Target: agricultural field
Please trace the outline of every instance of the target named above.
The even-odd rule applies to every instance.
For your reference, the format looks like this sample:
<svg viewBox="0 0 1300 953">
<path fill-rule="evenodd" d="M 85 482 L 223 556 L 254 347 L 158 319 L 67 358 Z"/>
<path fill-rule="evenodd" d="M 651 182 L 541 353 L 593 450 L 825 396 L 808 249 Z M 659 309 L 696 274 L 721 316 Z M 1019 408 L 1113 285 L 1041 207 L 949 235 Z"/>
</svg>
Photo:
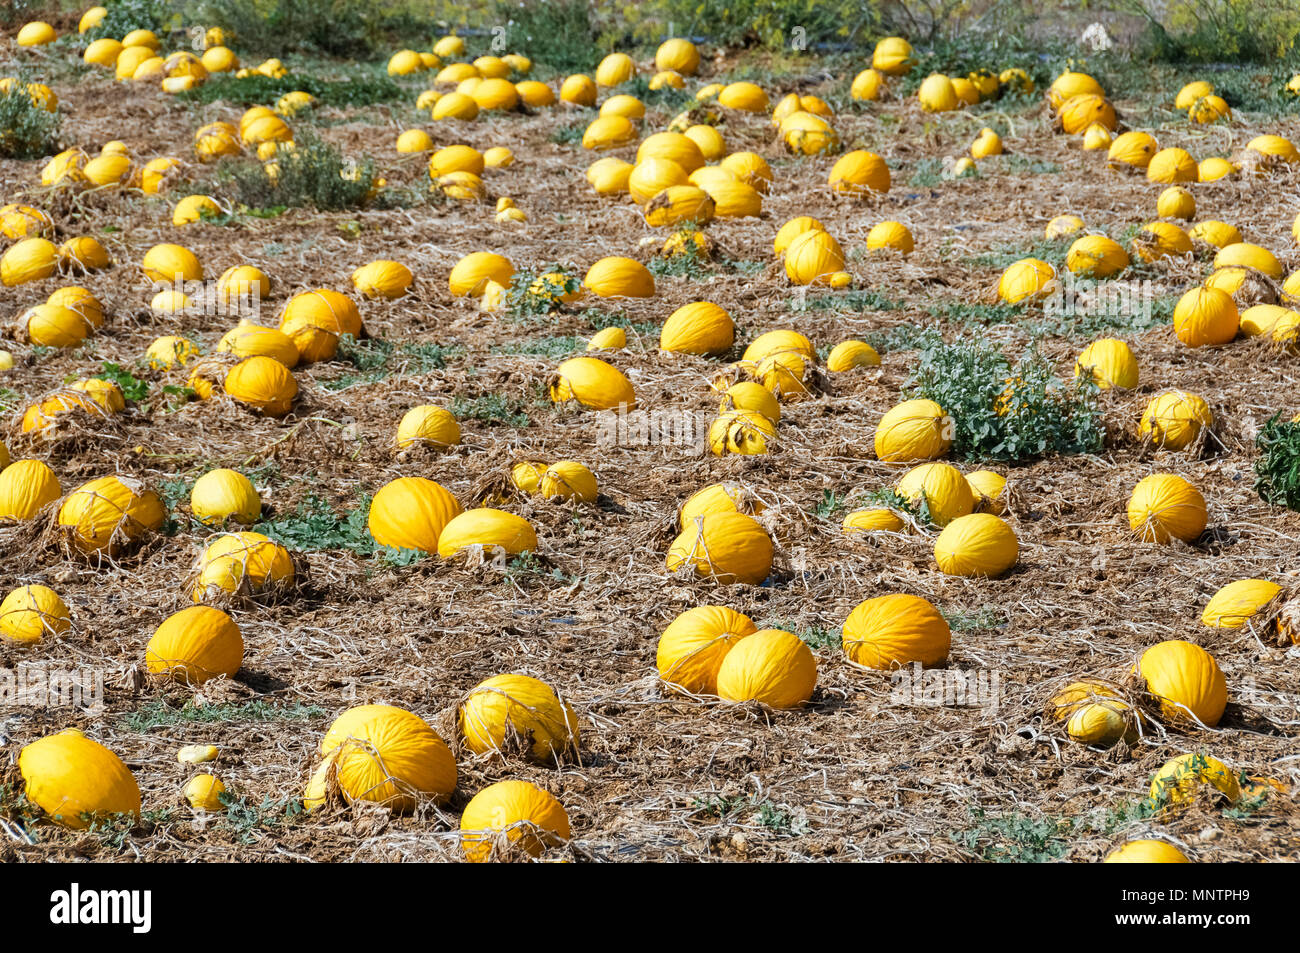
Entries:
<svg viewBox="0 0 1300 953">
<path fill-rule="evenodd" d="M 204 22 L 132 23 L 112 6 L 104 22 L 52 11 L 49 36 L 18 24 L 0 39 L 0 359 L 0 746 L 0 861 L 400 860 L 1097 862 L 1134 841 L 1130 858 L 1204 862 L 1300 860 L 1300 602 L 1300 389 L 1300 83 L 1284 65 L 1159 66 L 1078 43 L 963 51 L 874 35 L 849 52 L 739 50 L 685 41 L 593 53 L 581 80 L 548 64 L 544 45 L 501 49 L 487 32 L 359 62 L 304 54 L 263 62 Z"/>
</svg>

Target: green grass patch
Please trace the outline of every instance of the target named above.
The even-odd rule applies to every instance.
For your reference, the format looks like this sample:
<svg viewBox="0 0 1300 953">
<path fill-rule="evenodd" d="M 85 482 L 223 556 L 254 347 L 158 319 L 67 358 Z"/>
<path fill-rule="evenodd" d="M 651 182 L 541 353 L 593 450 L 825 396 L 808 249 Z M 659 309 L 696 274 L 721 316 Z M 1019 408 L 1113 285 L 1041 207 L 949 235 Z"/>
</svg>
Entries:
<svg viewBox="0 0 1300 953">
<path fill-rule="evenodd" d="M 179 707 L 173 707 L 162 701 L 150 701 L 119 719 L 120 728 L 144 734 L 158 729 L 188 725 L 203 725 L 227 723 L 269 723 L 302 722 L 326 718 L 330 713 L 325 708 L 300 702 L 278 703 L 260 699 L 244 702 L 197 705 L 190 701 Z"/>
<path fill-rule="evenodd" d="M 1069 847 L 1068 836 L 1074 827 L 1070 818 L 1034 817 L 1018 812 L 990 816 L 982 808 L 971 811 L 971 826 L 964 830 L 951 832 L 950 836 L 955 843 L 972 852 L 983 861 L 999 863 L 1044 863 L 1059 860 L 1065 856 Z"/>
<path fill-rule="evenodd" d="M 369 498 L 363 498 L 358 505 L 343 515 L 338 514 L 329 502 L 313 494 L 309 494 L 290 512 L 256 524 L 253 529 L 292 549 L 302 552 L 337 550 L 348 550 L 360 556 L 367 556 L 375 553 L 375 544 L 367 529 Z"/>
<path fill-rule="evenodd" d="M 1255 439 L 1260 455 L 1254 466 L 1256 491 L 1264 502 L 1300 511 L 1300 423 L 1285 420 L 1279 412 L 1268 420 Z"/>
<path fill-rule="evenodd" d="M 498 393 L 490 393 L 471 398 L 457 396 L 453 398 L 450 410 L 457 419 L 475 419 L 490 424 L 501 424 L 519 429 L 529 426 L 531 419 L 522 400 Z"/>
<path fill-rule="evenodd" d="M 340 391 L 349 387 L 376 383 L 394 374 L 416 376 L 445 368 L 447 359 L 461 352 L 459 345 L 449 347 L 428 342 L 404 342 L 397 344 L 378 338 L 356 339 L 346 334 L 341 340 L 337 359 L 352 365 L 355 371 L 345 372 L 336 377 L 320 381 L 322 388 L 331 391 Z"/>
</svg>

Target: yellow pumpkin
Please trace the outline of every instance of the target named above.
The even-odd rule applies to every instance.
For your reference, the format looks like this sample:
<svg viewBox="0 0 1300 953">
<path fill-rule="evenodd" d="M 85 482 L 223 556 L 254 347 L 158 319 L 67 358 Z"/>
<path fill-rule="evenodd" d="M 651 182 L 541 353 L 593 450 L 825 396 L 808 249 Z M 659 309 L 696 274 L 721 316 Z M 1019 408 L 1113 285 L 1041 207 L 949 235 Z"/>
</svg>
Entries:
<svg viewBox="0 0 1300 953">
<path fill-rule="evenodd" d="M 1009 304 L 1037 300 L 1048 296 L 1056 285 L 1056 273 L 1054 268 L 1047 262 L 1034 258 L 1026 258 L 1013 263 L 1003 273 L 998 284 L 998 294 L 1000 299 Z"/>
<path fill-rule="evenodd" d="M 729 651 L 744 638 L 757 632 L 757 628 L 747 616 L 723 606 L 702 606 L 685 611 L 677 616 L 662 633 L 658 643 L 656 664 L 660 679 L 673 689 L 689 694 L 716 695 L 719 668 Z"/>
<path fill-rule="evenodd" d="M 1101 389 L 1117 388 L 1134 389 L 1139 383 L 1139 368 L 1137 360 L 1127 343 L 1117 339 L 1105 338 L 1091 343 L 1084 348 L 1077 358 L 1074 371 L 1076 378 L 1089 378 Z"/>
<path fill-rule="evenodd" d="M 785 252 L 784 261 L 787 278 L 795 285 L 823 284 L 828 282 L 833 275 L 844 270 L 844 255 L 837 241 L 822 229 L 810 229 L 798 235 L 791 241 Z"/>
<path fill-rule="evenodd" d="M 852 82 L 850 92 L 852 98 L 857 101 L 873 101 L 879 98 L 880 91 L 884 83 L 882 72 L 874 68 L 868 68 L 857 74 Z"/>
<path fill-rule="evenodd" d="M 1173 537 L 1189 543 L 1197 539 L 1205 530 L 1208 519 L 1205 501 L 1197 488 L 1181 477 L 1171 474 L 1154 474 L 1139 481 L 1131 495 L 1127 510 L 1130 527 L 1143 542 L 1168 543 Z"/>
<path fill-rule="evenodd" d="M 46 813 L 57 825 L 83 831 L 97 818 L 125 815 L 138 816 L 141 808 L 141 797 L 138 785 L 128 767 L 109 749 L 87 738 L 78 729 L 68 729 L 56 734 L 46 736 L 22 748 L 18 757 L 18 768 L 24 782 L 26 798 Z"/>
<path fill-rule="evenodd" d="M 1093 95 L 1101 97 L 1105 97 L 1105 91 L 1093 77 L 1085 73 L 1068 71 L 1062 73 L 1051 85 L 1048 90 L 1048 96 L 1050 104 L 1053 109 L 1058 109 L 1067 101 L 1073 97 L 1081 95 Z"/>
<path fill-rule="evenodd" d="M 769 100 L 765 92 L 758 86 L 752 82 L 743 81 L 727 84 L 717 96 L 717 103 L 723 107 L 740 111 L 758 113 L 765 112 L 769 105 Z"/>
<path fill-rule="evenodd" d="M 911 469 L 899 479 L 896 489 L 897 494 L 915 507 L 925 505 L 934 524 L 941 527 L 946 526 L 955 519 L 973 512 L 975 501 L 967 479 L 956 468 L 944 463 L 928 463 Z"/>
<path fill-rule="evenodd" d="M 229 397 L 269 416 L 279 417 L 288 413 L 298 392 L 298 385 L 289 369 L 275 359 L 259 355 L 243 359 L 226 373 L 223 382 L 223 388 Z"/>
<path fill-rule="evenodd" d="M 1205 793 L 1213 792 L 1215 800 L 1237 801 L 1241 794 L 1239 783 L 1233 772 L 1219 760 L 1205 754 L 1189 753 L 1174 758 L 1164 764 L 1154 775 L 1149 793 L 1151 802 L 1168 810 L 1177 810 Z"/>
<path fill-rule="evenodd" d="M 1184 449 L 1196 440 L 1203 428 L 1213 426 L 1213 416 L 1207 403 L 1197 395 L 1177 390 L 1170 390 L 1157 395 L 1149 401 L 1140 421 L 1139 433 L 1143 438 L 1167 449 L 1176 451 Z"/>
<path fill-rule="evenodd" d="M 594 106 L 597 98 L 597 88 L 592 79 L 584 74 L 569 75 L 563 82 L 560 91 L 560 101 L 574 105 L 589 107 Z"/>
<path fill-rule="evenodd" d="M 935 541 L 935 559 L 941 571 L 947 575 L 990 577 L 1000 576 L 1016 564 L 1019 553 L 1018 540 L 1010 525 L 999 517 L 990 513 L 974 513 L 953 519 Z"/>
<path fill-rule="evenodd" d="M 776 439 L 776 430 L 772 420 L 760 413 L 744 410 L 723 412 L 710 426 L 708 437 L 710 451 L 716 456 L 723 456 L 729 453 L 743 455 L 760 455 L 768 452 L 770 443 Z"/>
<path fill-rule="evenodd" d="M 678 517 L 679 527 L 684 530 L 693 525 L 696 518 L 715 513 L 739 513 L 752 516 L 761 513 L 765 507 L 748 489 L 740 485 L 719 483 L 708 486 L 692 495 L 682 504 Z"/>
<path fill-rule="evenodd" d="M 582 144 L 585 149 L 602 150 L 614 148 L 634 141 L 637 136 L 637 129 L 631 120 L 622 115 L 612 114 L 599 117 L 591 122 L 583 133 Z"/>
<path fill-rule="evenodd" d="M 1217 591 L 1207 604 L 1201 616 L 1202 623 L 1210 627 L 1234 629 L 1241 628 L 1277 597 L 1282 590 L 1280 586 L 1268 580 L 1260 579 L 1244 579 L 1229 583 Z"/>
<path fill-rule="evenodd" d="M 398 426 L 396 437 L 396 448 L 402 450 L 418 445 L 424 445 L 442 449 L 459 444 L 461 439 L 461 430 L 455 417 L 446 409 L 432 405 L 421 405 L 413 408 L 404 415 Z"/>
<path fill-rule="evenodd" d="M 668 552 L 666 566 L 669 574 L 692 567 L 697 577 L 710 578 L 722 585 L 741 583 L 755 585 L 762 582 L 771 571 L 774 549 L 772 541 L 763 527 L 751 517 L 737 513 L 713 513 L 698 518 L 675 539 Z"/>
<path fill-rule="evenodd" d="M 450 521 L 462 512 L 460 505 L 446 489 L 434 481 L 418 477 L 402 477 L 389 482 L 377 492 L 371 502 L 368 518 L 368 531 L 379 545 L 401 549 L 419 550 L 428 553 L 437 552 L 439 538 Z"/>
<path fill-rule="evenodd" d="M 399 813 L 411 812 L 422 801 L 444 802 L 453 794 L 457 781 L 457 765 L 447 745 L 425 721 L 409 711 L 389 705 L 364 705 L 347 710 L 335 720 L 322 740 L 320 749 L 341 792 L 348 801 L 364 801 L 382 804 Z M 315 798 L 308 798 L 308 808 L 319 805 Z"/>
<path fill-rule="evenodd" d="M 716 677 L 716 692 L 721 699 L 738 703 L 758 702 L 776 709 L 790 709 L 799 707 L 809 701 L 815 688 L 817 672 L 816 660 L 806 644 L 791 632 L 773 629 L 765 629 L 746 636 L 733 645 L 723 658 Z"/>
<path fill-rule="evenodd" d="M 906 40 L 900 37 L 886 37 L 879 41 L 874 49 L 872 59 L 872 68 L 891 76 L 904 75 L 911 70 L 912 63 L 912 48 Z"/>
<path fill-rule="evenodd" d="M 914 249 L 914 241 L 910 230 L 904 225 L 897 222 L 887 221 L 879 223 L 872 227 L 867 236 L 866 245 L 869 250 L 877 250 L 890 249 L 898 251 L 905 255 L 910 254 Z"/>
<path fill-rule="evenodd" d="M 1198 181 L 1198 165 L 1191 155 L 1181 148 L 1172 147 L 1163 149 L 1153 155 L 1146 168 L 1148 180 L 1155 183 L 1173 184 Z"/>
<path fill-rule="evenodd" d="M 655 52 L 655 67 L 660 70 L 671 70 L 685 76 L 693 76 L 699 68 L 700 56 L 698 49 L 690 40 L 681 38 L 670 38 L 662 43 Z"/>
<path fill-rule="evenodd" d="M 572 836 L 568 816 L 560 802 L 551 794 L 526 781 L 507 780 L 494 783 L 480 791 L 465 807 L 460 820 L 460 842 L 467 861 L 477 863 L 519 856 L 533 858 L 539 857 L 549 848 L 564 845 Z"/>
<path fill-rule="evenodd" d="M 889 191 L 891 179 L 888 167 L 880 157 L 864 150 L 855 150 L 840 157 L 833 166 L 829 176 L 828 183 L 833 191 L 850 194 L 885 193 Z"/>
<path fill-rule="evenodd" d="M 549 396 L 554 403 L 565 403 L 572 400 L 588 408 L 596 410 L 629 409 L 635 407 L 636 399 L 632 384 L 617 368 L 596 358 L 578 357 L 563 362 L 557 370 L 549 386 Z"/>
<path fill-rule="evenodd" d="M 0 522 L 20 522 L 30 519 L 48 505 L 62 497 L 62 489 L 55 474 L 44 462 L 37 460 L 17 460 L 0 470 Z"/>
<path fill-rule="evenodd" d="M 950 627 L 942 614 L 924 598 L 908 594 L 895 593 L 872 598 L 861 603 L 852 610 L 842 627 L 842 643 L 846 656 L 851 663 L 867 668 L 886 671 L 916 663 L 927 667 L 937 665 L 947 659 L 951 641 Z"/>
<path fill-rule="evenodd" d="M 486 252 L 474 252 L 460 259 L 449 274 L 449 290 L 454 297 L 472 296 L 477 297 L 481 295 L 488 281 L 494 281 L 503 286 L 508 287 L 515 272 L 515 268 L 509 259 L 502 255 Z"/>
<path fill-rule="evenodd" d="M 34 237 L 24 239 L 11 246 L 0 258 L 0 283 L 7 287 L 12 287 L 30 282 L 42 280 L 51 276 L 57 271 L 60 258 L 57 247 L 45 238 Z"/>
<path fill-rule="evenodd" d="M 655 278 L 644 265 L 632 259 L 616 256 L 611 256 L 599 260 L 589 268 L 582 282 L 585 289 L 600 297 L 653 297 L 655 293 Z"/>
<path fill-rule="evenodd" d="M 628 192 L 630 176 L 634 169 L 632 164 L 614 157 L 606 157 L 596 161 L 587 169 L 586 176 L 588 181 L 599 195 L 614 195 Z"/>
<path fill-rule="evenodd" d="M 906 401 L 895 406 L 883 416 L 874 436 L 875 453 L 881 461 L 902 463 L 936 459 L 948 452 L 952 442 L 952 421 L 936 402 L 922 399 Z"/>
<path fill-rule="evenodd" d="M 549 499 L 558 499 L 573 502 L 595 503 L 599 493 L 595 475 L 583 464 L 576 461 L 560 461 L 547 468 L 540 480 L 538 488 L 543 497 Z"/>
<path fill-rule="evenodd" d="M 881 366 L 881 357 L 872 346 L 864 342 L 855 340 L 847 340 L 836 345 L 827 356 L 826 369 L 833 373 L 842 373 L 862 367 L 870 367 Z"/>
<path fill-rule="evenodd" d="M 1076 215 L 1068 214 L 1061 214 L 1051 219 L 1045 229 L 1045 239 L 1052 240 L 1067 237 L 1077 233 L 1086 227 L 1083 219 Z"/>
<path fill-rule="evenodd" d="M 233 678 L 243 664 L 244 644 L 239 628 L 226 612 L 207 606 L 193 606 L 174 613 L 158 626 L 146 647 L 146 665 L 149 672 L 197 686 L 215 677 Z"/>
<path fill-rule="evenodd" d="M 166 517 L 164 506 L 156 493 L 137 480 L 126 477 L 110 476 L 91 481 L 74 490 L 63 502 L 58 510 L 57 521 L 74 547 L 86 556 L 115 555 L 147 534 L 160 529 Z"/>
<path fill-rule="evenodd" d="M 557 761 L 569 751 L 578 749 L 580 741 L 578 721 L 571 708 L 561 700 L 552 688 L 538 679 L 519 674 L 504 674 L 487 679 L 470 691 L 461 704 L 458 715 L 459 730 L 466 746 L 475 753 L 508 752 L 517 742 L 533 760 L 544 763 Z"/>
<path fill-rule="evenodd" d="M 1188 291 L 1181 296 L 1175 307 L 1173 319 L 1175 334 L 1182 343 L 1193 348 L 1222 345 L 1232 341 L 1240 328 L 1240 315 L 1231 295 L 1215 288 L 1198 287 Z"/>
<path fill-rule="evenodd" d="M 247 477 L 235 470 L 222 468 L 209 471 L 196 480 L 190 495 L 191 512 L 196 520 L 205 525 L 218 525 L 228 520 L 250 525 L 258 520 L 261 512 L 261 500 L 256 490 Z"/>
<path fill-rule="evenodd" d="M 878 507 L 865 510 L 853 511 L 846 515 L 841 526 L 842 531 L 846 534 L 854 532 L 873 532 L 877 531 L 898 532 L 904 528 L 905 523 L 893 510 Z"/>
<path fill-rule="evenodd" d="M 1217 725 L 1226 706 L 1227 692 L 1225 679 L 1214 658 L 1201 647 L 1184 640 L 1167 640 L 1145 650 L 1133 670 L 1145 683 L 1146 689 L 1159 703 L 1163 716 L 1172 722 L 1185 723 L 1197 722 L 1210 727 Z"/>
<path fill-rule="evenodd" d="M 217 349 L 219 353 L 231 353 L 241 358 L 264 356 L 278 361 L 287 368 L 296 367 L 301 357 L 292 337 L 278 330 L 264 327 L 247 322 L 242 322 L 220 339 Z"/>
<path fill-rule="evenodd" d="M 472 547 L 481 547 L 485 555 L 517 556 L 522 553 L 536 551 L 538 544 L 535 530 L 526 519 L 497 509 L 481 508 L 466 511 L 452 518 L 439 536 L 437 553 L 440 557 L 448 558 Z"/>
<path fill-rule="evenodd" d="M 918 90 L 918 100 L 923 110 L 929 112 L 944 112 L 956 110 L 961 104 L 952 80 L 948 76 L 941 74 L 932 74 L 923 81 Z"/>
<path fill-rule="evenodd" d="M 27 644 L 36 643 L 47 637 L 57 637 L 70 629 L 72 624 L 68 607 L 55 591 L 43 585 L 28 585 L 16 588 L 7 594 L 0 604 L 0 639 Z"/>
<path fill-rule="evenodd" d="M 1107 854 L 1102 863 L 1189 863 L 1187 856 L 1175 846 L 1163 841 L 1151 839 L 1140 839 L 1129 842 Z"/>
<path fill-rule="evenodd" d="M 1243 267 L 1262 272 L 1275 280 L 1280 280 L 1284 273 L 1282 266 L 1274 255 L 1266 249 L 1254 244 L 1245 242 L 1236 242 L 1223 247 L 1216 255 L 1213 265 L 1215 269 L 1230 267 Z"/>
<path fill-rule="evenodd" d="M 1223 222 L 1212 220 L 1208 220 L 1197 223 L 1188 233 L 1189 237 L 1195 241 L 1202 241 L 1216 248 L 1221 249 L 1228 245 L 1241 242 L 1242 238 L 1239 230 L 1234 226 Z"/>
<path fill-rule="evenodd" d="M 644 210 L 646 223 L 655 228 L 692 222 L 702 226 L 713 218 L 716 206 L 710 194 L 702 189 L 689 185 L 675 185 L 663 190 L 647 203 Z"/>
</svg>

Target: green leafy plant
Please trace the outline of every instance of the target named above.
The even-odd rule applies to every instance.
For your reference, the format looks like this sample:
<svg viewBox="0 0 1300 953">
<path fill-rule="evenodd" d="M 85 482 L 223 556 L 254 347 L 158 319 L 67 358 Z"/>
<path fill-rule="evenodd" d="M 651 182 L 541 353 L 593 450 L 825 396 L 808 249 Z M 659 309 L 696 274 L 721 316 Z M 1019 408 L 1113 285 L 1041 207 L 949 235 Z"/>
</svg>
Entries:
<svg viewBox="0 0 1300 953">
<path fill-rule="evenodd" d="M 127 401 L 138 402 L 144 400 L 149 393 L 149 385 L 147 381 L 136 377 L 127 370 L 116 363 L 110 362 L 103 362 L 99 373 L 95 374 L 92 378 L 113 382 L 120 388 Z"/>
<path fill-rule="evenodd" d="M 953 453 L 963 459 L 1012 462 L 1053 455 L 1096 452 L 1104 442 L 1095 384 L 1086 378 L 1063 382 L 1056 377 L 1049 361 L 1032 346 L 1014 367 L 996 346 L 980 341 L 961 341 L 951 344 L 936 343 L 922 351 L 918 366 L 908 383 L 907 397 L 935 400 L 953 420 Z"/>
<path fill-rule="evenodd" d="M 562 309 L 565 297 L 575 294 L 580 290 L 582 281 L 577 272 L 577 267 L 571 263 L 552 263 L 537 270 L 523 269 L 515 272 L 505 295 L 505 307 L 510 316 L 517 320 L 526 320 L 531 317 L 547 314 Z"/>
<path fill-rule="evenodd" d="M 520 400 L 495 393 L 491 393 L 471 398 L 454 396 L 450 408 L 452 414 L 459 419 L 476 419 L 489 423 L 499 423 L 518 428 L 527 427 L 531 421 Z"/>
<path fill-rule="evenodd" d="M 951 836 L 955 843 L 974 853 L 984 861 L 1002 863 L 1041 863 L 1061 859 L 1070 847 L 1066 838 L 1074 826 L 1069 818 L 1033 817 L 1020 813 L 989 815 L 981 808 L 971 812 L 972 826 L 965 830 L 952 832 Z"/>
<path fill-rule="evenodd" d="M 367 528 L 369 499 L 363 497 L 357 505 L 341 517 L 329 502 L 313 494 L 309 494 L 289 513 L 256 524 L 255 530 L 293 549 L 304 552 L 331 550 L 350 550 L 358 555 L 367 556 L 375 552 L 375 544 Z"/>
<path fill-rule="evenodd" d="M 377 104 L 395 102 L 408 95 L 400 85 L 385 77 L 353 76 L 339 80 L 324 79 L 308 75 L 293 74 L 283 77 L 270 77 L 259 74 L 240 78 L 232 74 L 217 74 L 201 85 L 178 95 L 181 100 L 201 104 L 223 101 L 239 105 L 273 104 L 286 93 L 299 90 L 310 93 L 320 106 L 361 108 Z"/>
<path fill-rule="evenodd" d="M 58 151 L 59 145 L 58 140 L 62 114 L 58 111 L 50 112 L 35 103 L 22 84 L 18 83 L 10 90 L 0 93 L 0 158 L 23 159 L 32 159 L 50 155 Z"/>
<path fill-rule="evenodd" d="M 1256 436 L 1256 445 L 1261 454 L 1255 465 L 1255 489 L 1265 502 L 1300 511 L 1300 422 L 1283 420 L 1281 414 L 1275 414 Z"/>
<path fill-rule="evenodd" d="M 557 71 L 567 73 L 591 70 L 595 32 L 589 0 L 549 0 L 543 3 L 521 3 L 508 0 L 495 0 L 491 7 L 495 22 L 507 24 L 507 34 L 512 47 L 527 53 L 540 63 Z"/>
<path fill-rule="evenodd" d="M 370 200 L 375 189 L 376 174 L 373 160 L 365 155 L 361 159 L 345 158 L 335 147 L 305 131 L 297 136 L 293 150 L 281 149 L 274 160 L 279 171 L 273 179 L 259 162 L 247 161 L 232 166 L 230 174 L 239 201 L 253 208 L 284 207 L 309 207 L 329 211 L 360 207 Z"/>
</svg>

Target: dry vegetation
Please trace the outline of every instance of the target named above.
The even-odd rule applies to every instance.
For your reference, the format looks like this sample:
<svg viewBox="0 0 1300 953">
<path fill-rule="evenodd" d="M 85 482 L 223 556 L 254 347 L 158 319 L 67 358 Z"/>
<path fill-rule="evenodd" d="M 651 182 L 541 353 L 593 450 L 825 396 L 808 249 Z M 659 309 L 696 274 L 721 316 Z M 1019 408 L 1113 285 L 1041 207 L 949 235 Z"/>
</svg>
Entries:
<svg viewBox="0 0 1300 953">
<path fill-rule="evenodd" d="M 1052 327 L 1038 306 L 994 306 L 988 294 L 1008 261 L 1036 252 L 1060 265 L 1067 243 L 1043 244 L 1045 221 L 1066 210 L 1116 237 L 1153 219 L 1158 185 L 1104 170 L 1103 156 L 1051 131 L 1045 105 L 1033 97 L 935 118 L 895 93 L 864 107 L 847 101 L 847 74 L 812 64 L 772 86 L 827 96 L 846 148 L 867 147 L 890 161 L 895 187 L 875 200 L 837 197 L 824 185 L 832 158 L 790 159 L 765 118 L 733 113 L 721 128 L 729 148 L 761 152 L 777 173 L 762 218 L 713 223 L 721 259 L 691 275 L 660 274 L 654 299 L 581 302 L 561 315 L 525 318 L 485 314 L 447 292 L 449 268 L 472 250 L 503 251 L 521 268 L 627 254 L 647 261 L 666 235 L 647 227 L 633 204 L 597 198 L 581 175 L 591 156 L 556 132 L 595 115 L 561 108 L 426 126 L 439 144 L 510 145 L 517 162 L 485 176 L 491 194 L 513 196 L 530 222 L 498 225 L 489 206 L 428 199 L 425 159 L 392 151 L 397 132 L 418 122 L 412 101 L 356 108 L 322 107 L 291 120 L 353 155 L 369 153 L 388 182 L 423 196 L 408 207 L 325 213 L 300 208 L 173 228 L 170 207 L 190 186 L 154 198 L 118 189 L 70 195 L 38 187 L 39 161 L 0 161 L 0 195 L 47 210 L 64 235 L 98 234 L 116 265 L 83 281 L 106 304 L 106 327 L 77 351 L 36 350 L 7 340 L 19 364 L 0 378 L 7 419 L 33 397 L 114 362 L 148 383 L 148 392 L 104 432 L 33 448 L 9 429 L 10 450 L 47 459 L 67 488 L 113 471 L 149 479 L 172 505 L 173 532 L 116 565 L 94 567 L 20 545 L 21 529 L 0 529 L 0 589 L 39 581 L 57 588 L 74 611 L 74 631 L 33 648 L 0 645 L 0 663 L 103 669 L 106 710 L 0 708 L 4 760 L 44 733 L 80 725 L 130 764 L 145 796 L 143 821 L 77 833 L 26 823 L 5 786 L 0 859 L 455 859 L 458 808 L 489 781 L 523 776 L 558 794 L 573 820 L 572 856 L 610 861 L 678 859 L 1097 860 L 1119 842 L 1157 829 L 1206 861 L 1300 858 L 1300 816 L 1289 793 L 1231 809 L 1201 804 L 1170 821 L 1149 820 L 1139 807 L 1154 769 L 1183 751 L 1209 751 L 1236 770 L 1300 783 L 1300 652 L 1245 630 L 1207 630 L 1198 620 L 1206 599 L 1224 583 L 1252 575 L 1294 582 L 1300 515 L 1262 502 L 1253 489 L 1253 428 L 1278 411 L 1300 411 L 1295 358 L 1248 342 L 1195 351 L 1179 345 L 1159 304 L 1151 327 Z M 1000 343 L 1014 359 L 1034 337 L 1064 375 L 1091 338 L 1111 333 L 1130 341 L 1142 365 L 1138 391 L 1103 397 L 1108 434 L 1104 451 L 1009 468 L 1021 561 L 1005 579 L 968 581 L 938 574 L 925 535 L 853 542 L 839 531 L 842 515 L 900 472 L 874 459 L 871 434 L 916 364 L 915 331 L 934 325 L 949 341 L 968 335 Z M 602 446 L 598 416 L 553 410 L 542 386 L 559 361 L 611 320 L 629 328 L 629 348 L 608 358 L 632 378 L 642 407 L 712 415 L 717 400 L 707 383 L 720 362 L 659 353 L 658 326 L 678 306 L 701 298 L 723 305 L 738 323 L 738 350 L 763 330 L 794 327 L 825 349 L 852 336 L 877 343 L 884 365 L 834 377 L 830 393 L 785 406 L 776 453 L 717 459 L 688 448 Z M 286 419 L 263 418 L 226 401 L 185 401 L 180 376 L 146 370 L 140 359 L 155 336 L 184 331 L 211 351 L 229 319 L 153 315 L 137 264 L 147 247 L 170 240 L 192 247 L 212 277 L 234 264 L 255 263 L 275 281 L 264 324 L 297 289 L 350 289 L 349 273 L 377 257 L 404 261 L 417 275 L 409 297 L 360 305 L 368 336 L 338 360 L 298 369 L 299 403 Z M 323 731 L 338 711 L 370 700 L 411 708 L 452 739 L 456 704 L 475 683 L 500 672 L 529 672 L 557 687 L 583 719 L 582 759 L 555 769 L 460 755 L 460 790 L 448 809 L 395 818 L 372 807 L 308 817 L 295 808 Z M 249 472 L 270 509 L 271 532 L 308 557 L 310 584 L 290 602 L 235 612 L 248 648 L 240 676 L 192 690 L 142 676 L 144 644 L 160 619 L 189 603 L 182 585 L 208 532 L 187 517 L 189 485 L 217 465 Z M 536 524 L 542 551 L 501 571 L 372 555 L 363 522 L 367 496 L 397 475 L 429 476 L 468 504 L 475 489 L 520 458 L 584 460 L 598 475 L 603 498 L 593 507 L 516 498 L 506 507 Z M 778 713 L 667 696 L 654 674 L 656 638 L 679 611 L 721 603 L 805 637 L 819 659 L 818 689 L 808 709 Z M 1186 637 L 1211 650 L 1228 678 L 1229 710 L 1216 731 L 1156 730 L 1137 745 L 1103 753 L 1070 742 L 1042 716 L 1053 690 L 1083 675 L 1122 677 L 1147 645 Z M 893 590 L 924 595 L 953 623 L 952 669 L 997 672 L 1003 697 L 995 710 L 895 703 L 889 675 L 850 668 L 839 649 L 839 625 L 861 600 Z M 663 567 L 677 505 L 698 488 L 724 478 L 746 482 L 765 502 L 782 569 L 762 587 L 670 580 Z M 238 119 L 242 106 L 186 104 L 150 88 L 117 84 L 79 65 L 48 67 L 65 112 L 66 145 L 124 140 L 134 156 L 191 155 L 191 134 L 203 122 Z M 1195 185 L 1199 218 L 1225 219 L 1294 268 L 1300 263 L 1290 236 L 1300 172 Z M 1197 546 L 1134 543 L 1122 510 L 1134 483 L 1157 469 L 1186 475 L 1207 497 L 1213 531 Z M 798 214 L 814 214 L 845 247 L 856 288 L 796 295 L 770 254 L 776 227 Z M 1133 434 L 1148 396 L 1172 385 L 1206 396 L 1219 423 L 1198 454 L 1142 451 Z M 1196 129 L 1170 110 L 1151 129 L 1161 143 L 1226 156 L 1260 131 L 1300 138 L 1300 121 L 1239 113 L 1233 122 Z M 174 750 L 192 742 L 221 746 L 217 769 L 238 800 L 226 817 L 197 824 L 178 794 L 190 774 Z M 447 405 L 460 416 L 464 445 L 444 454 L 394 455 L 393 432 L 404 411 L 420 402 Z M 980 161 L 978 177 L 944 181 L 940 165 L 988 125 L 1000 125 L 1008 154 Z M 867 258 L 863 238 L 880 219 L 903 221 L 917 238 L 910 258 Z M 1209 268 L 1200 259 L 1142 270 L 1170 300 Z M 64 279 L 1 291 L 6 318 L 44 300 Z M 643 128 L 662 128 L 673 113 L 653 105 Z M 1119 98 L 1121 113 L 1148 106 Z"/>
</svg>

